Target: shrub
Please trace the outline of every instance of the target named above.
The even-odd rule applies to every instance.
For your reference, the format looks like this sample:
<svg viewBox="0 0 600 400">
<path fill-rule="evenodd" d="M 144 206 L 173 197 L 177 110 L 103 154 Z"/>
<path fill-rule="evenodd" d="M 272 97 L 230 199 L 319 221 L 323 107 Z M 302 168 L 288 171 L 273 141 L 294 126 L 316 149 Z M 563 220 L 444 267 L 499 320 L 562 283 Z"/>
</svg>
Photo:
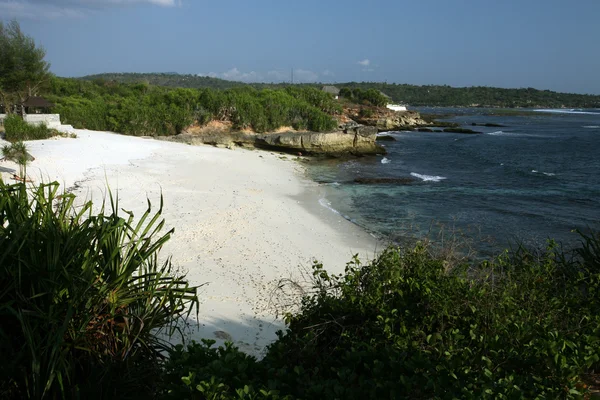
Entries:
<svg viewBox="0 0 600 400">
<path fill-rule="evenodd" d="M 335 128 L 337 124 L 330 115 L 341 113 L 341 107 L 330 95 L 314 88 L 290 88 L 278 90 L 257 90 L 251 87 L 236 88 L 223 91 L 208 89 L 197 90 L 189 89 L 167 89 L 159 87 L 120 84 L 104 85 L 96 85 L 90 82 L 66 82 L 55 81 L 53 86 L 56 94 L 52 99 L 57 105 L 57 112 L 61 114 L 64 122 L 79 128 L 113 131 L 131 135 L 174 135 L 180 133 L 187 127 L 196 122 L 202 125 L 212 120 L 230 121 L 235 129 L 252 129 L 257 132 L 273 131 L 283 126 L 291 126 L 318 131 L 328 131 Z"/>
<path fill-rule="evenodd" d="M 468 398 L 576 397 L 583 386 L 581 379 L 585 373 L 600 369 L 600 271 L 598 267 L 600 236 L 587 237 L 578 257 L 568 258 L 551 243 L 542 256 L 522 249 L 510 256 L 506 254 L 493 261 L 470 267 L 465 265 L 447 273 L 444 261 L 430 256 L 426 247 L 418 246 L 413 249 L 389 249 L 371 264 L 362 267 L 357 260 L 349 264 L 344 275 L 331 276 L 318 264 L 314 271 L 315 280 L 314 293 L 303 300 L 301 313 L 288 317 L 289 329 L 270 349 L 265 362 L 282 373 L 277 389 L 304 398 L 424 398 L 445 397 Z M 301 369 L 302 374 L 293 374 L 290 368 Z"/>
<path fill-rule="evenodd" d="M 361 107 L 359 113 L 359 117 L 364 118 L 369 118 L 373 117 L 374 113 L 372 109 L 363 107 Z"/>
<path fill-rule="evenodd" d="M 18 164 L 20 169 L 20 173 L 19 175 L 22 179 L 26 180 L 26 167 L 29 162 L 33 160 L 33 158 L 28 152 L 26 144 L 20 141 L 2 147 L 1 152 L 2 155 L 5 159 L 10 160 Z"/>
<path fill-rule="evenodd" d="M 189 285 L 182 276 L 172 270 L 170 260 L 159 263 L 157 253 L 173 232 L 160 233 L 165 223 L 160 218 L 162 206 L 154 215 L 149 207 L 137 223 L 130 212 L 123 218 L 117 214 L 118 204 L 111 200 L 112 209 L 105 213 L 104 206 L 98 215 L 92 214 L 92 205 L 89 201 L 80 208 L 74 209 L 74 196 L 66 193 L 59 196 L 57 182 L 28 189 L 25 184 L 6 185 L 0 180 L 0 326 L 0 398 L 125 398 L 145 395 L 153 392 L 163 353 L 171 347 L 160 335 L 173 335 L 178 328 L 179 319 L 189 314 L 197 304 L 196 288 Z"/>
<path fill-rule="evenodd" d="M 286 317 L 288 327 L 269 348 L 265 358 L 259 362 L 243 357 L 231 345 L 215 351 L 205 344 L 177 350 L 168 369 L 167 386 L 183 398 L 213 398 L 193 390 L 196 384 L 222 400 L 238 398 L 237 390 L 245 387 L 258 398 L 265 392 L 289 398 L 332 398 L 355 399 L 403 398 L 410 399 L 451 398 L 583 398 L 587 387 L 581 378 L 600 369 L 600 235 L 582 236 L 582 246 L 573 253 L 561 252 L 552 241 L 544 253 L 537 253 L 520 248 L 513 253 L 505 253 L 490 261 L 455 266 L 450 271 L 445 259 L 432 256 L 428 247 L 420 244 L 413 248 L 390 248 L 373 262 L 363 265 L 356 258 L 348 264 L 344 274 L 331 275 L 319 264 L 314 265 L 312 290 L 302 300 L 300 312 Z M 181 383 L 174 378 L 181 375 Z"/>
<path fill-rule="evenodd" d="M 35 125 L 27 124 L 20 116 L 13 114 L 6 116 L 4 123 L 6 139 L 7 140 L 12 142 L 28 140 L 39 140 L 46 139 L 53 136 L 54 132 L 48 128 L 45 124 Z"/>
<path fill-rule="evenodd" d="M 361 104 L 369 106 L 385 107 L 388 103 L 388 98 L 379 91 L 372 88 L 365 90 L 358 88 L 342 88 L 340 91 L 340 96 L 349 100 L 357 104 Z"/>
<path fill-rule="evenodd" d="M 278 391 L 268 389 L 265 383 L 269 378 L 269 371 L 253 357 L 242 352 L 228 342 L 224 347 L 214 348 L 214 340 L 202 340 L 201 344 L 194 342 L 186 347 L 179 345 L 170 354 L 169 359 L 164 368 L 163 383 L 165 390 L 160 396 L 165 399 L 184 399 L 188 398 L 197 399 L 253 399 L 276 400 L 291 399 L 291 396 L 281 396 Z"/>
</svg>

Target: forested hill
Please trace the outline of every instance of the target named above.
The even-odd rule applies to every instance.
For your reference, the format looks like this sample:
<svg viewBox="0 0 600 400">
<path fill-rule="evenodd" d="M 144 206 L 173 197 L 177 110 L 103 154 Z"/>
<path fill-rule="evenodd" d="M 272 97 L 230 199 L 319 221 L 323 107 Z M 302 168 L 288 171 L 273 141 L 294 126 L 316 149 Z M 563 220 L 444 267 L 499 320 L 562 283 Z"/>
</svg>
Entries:
<svg viewBox="0 0 600 400">
<path fill-rule="evenodd" d="M 358 83 L 354 82 L 347 83 L 335 83 L 337 87 L 369 89 L 373 88 L 381 91 L 391 97 L 393 101 L 416 106 L 501 107 L 570 108 L 600 108 L 600 96 L 562 93 L 545 90 L 539 90 L 532 88 L 508 89 L 488 87 L 468 87 L 460 88 L 443 85 L 430 85 L 422 86 L 403 84 L 394 84 L 367 82 Z M 174 73 L 109 73 L 88 76 L 81 78 L 87 80 L 98 80 L 115 81 L 124 83 L 145 82 L 152 85 L 172 87 L 226 89 L 242 86 L 252 86 L 257 88 L 276 87 L 286 86 L 286 84 L 267 84 L 257 83 L 249 84 L 202 76 L 178 74 Z M 320 86 L 320 84 L 305 84 L 301 86 Z"/>
<path fill-rule="evenodd" d="M 80 79 L 92 81 L 115 81 L 121 83 L 134 83 L 145 82 L 152 85 L 170 87 L 193 88 L 228 89 L 236 87 L 248 85 L 242 82 L 231 81 L 204 76 L 190 75 L 171 73 L 104 73 L 102 74 L 92 75 L 86 76 Z"/>
</svg>

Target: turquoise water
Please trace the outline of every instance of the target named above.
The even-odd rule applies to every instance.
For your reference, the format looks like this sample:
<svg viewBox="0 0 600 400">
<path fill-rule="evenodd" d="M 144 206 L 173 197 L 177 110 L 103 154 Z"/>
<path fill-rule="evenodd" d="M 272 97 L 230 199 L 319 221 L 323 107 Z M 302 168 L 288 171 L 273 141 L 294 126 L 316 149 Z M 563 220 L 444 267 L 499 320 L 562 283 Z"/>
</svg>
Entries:
<svg viewBox="0 0 600 400">
<path fill-rule="evenodd" d="M 579 237 L 572 230 L 600 229 L 600 110 L 547 110 L 524 116 L 492 116 L 494 110 L 478 109 L 420 109 L 419 111 L 438 114 L 457 113 L 461 114 L 445 120 L 485 133 L 480 135 L 408 132 L 390 132 L 397 141 L 383 142 L 388 152 L 386 156 L 360 158 L 341 162 L 333 160 L 316 162 L 309 166 L 309 173 L 313 179 L 323 182 L 327 189 L 321 203 L 335 210 L 364 228 L 392 241 L 399 242 L 427 235 L 432 238 L 454 233 L 474 239 L 479 251 L 493 251 L 518 243 L 536 247 L 544 246 L 548 238 L 553 238 L 567 246 L 575 243 Z M 352 181 L 357 178 L 412 178 L 412 183 L 374 184 L 357 184 Z M 471 123 L 495 123 L 505 127 L 472 127 Z"/>
</svg>

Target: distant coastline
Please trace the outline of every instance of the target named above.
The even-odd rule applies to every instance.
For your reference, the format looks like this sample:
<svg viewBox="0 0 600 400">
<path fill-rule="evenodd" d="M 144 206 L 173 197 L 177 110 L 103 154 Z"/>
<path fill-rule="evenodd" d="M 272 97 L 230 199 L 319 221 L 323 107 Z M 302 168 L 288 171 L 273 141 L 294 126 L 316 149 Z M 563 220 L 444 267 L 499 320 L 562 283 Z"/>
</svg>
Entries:
<svg viewBox="0 0 600 400">
<path fill-rule="evenodd" d="M 399 102 L 415 106 L 466 107 L 497 108 L 600 108 L 600 95 L 565 93 L 529 88 L 502 88 L 482 86 L 464 87 L 453 87 L 446 85 L 416 85 L 374 82 L 348 82 L 335 84 L 339 87 L 380 90 L 390 96 L 394 102 Z M 273 89 L 290 86 L 290 83 L 246 83 L 188 74 L 166 73 L 105 73 L 75 78 L 90 81 L 113 81 L 123 83 L 146 83 L 152 85 L 169 87 L 227 89 L 244 86 L 254 87 L 258 89 L 269 88 Z M 294 84 L 294 86 L 321 87 L 322 83 L 307 83 L 305 84 Z"/>
</svg>

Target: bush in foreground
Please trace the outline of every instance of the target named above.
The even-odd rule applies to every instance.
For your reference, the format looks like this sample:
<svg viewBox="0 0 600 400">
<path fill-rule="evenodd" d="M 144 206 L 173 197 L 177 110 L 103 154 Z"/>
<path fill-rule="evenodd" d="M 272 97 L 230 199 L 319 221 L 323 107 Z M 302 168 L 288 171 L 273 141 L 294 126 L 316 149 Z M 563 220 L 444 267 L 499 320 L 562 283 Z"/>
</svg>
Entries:
<svg viewBox="0 0 600 400">
<path fill-rule="evenodd" d="M 432 256 L 427 247 L 419 245 L 412 249 L 390 248 L 372 263 L 363 266 L 356 260 L 348 264 L 345 275 L 330 275 L 319 265 L 315 265 L 313 292 L 303 299 L 300 313 L 287 316 L 288 328 L 270 348 L 262 361 L 241 355 L 232 347 L 212 349 L 209 342 L 178 349 L 167 365 L 167 375 L 177 372 L 181 380 L 167 379 L 168 389 L 182 398 L 251 399 L 303 398 L 373 399 L 388 398 L 424 399 L 439 398 L 582 398 L 587 389 L 585 377 L 600 372 L 600 235 L 583 236 L 582 246 L 573 254 L 561 253 L 552 242 L 542 255 L 521 249 L 513 254 L 506 253 L 491 262 L 461 266 L 448 271 L 445 261 Z"/>
<path fill-rule="evenodd" d="M 152 214 L 150 206 L 137 223 L 129 212 L 124 218 L 117 214 L 118 205 L 114 203 L 107 214 L 103 207 L 99 214 L 93 214 L 90 201 L 75 209 L 73 194 L 58 194 L 58 183 L 52 183 L 29 189 L 25 184 L 7 185 L 0 181 L 0 314 L 0 399 L 81 398 L 125 398 L 146 396 L 154 392 L 163 353 L 171 347 L 159 335 L 174 334 L 180 317 L 187 315 L 197 305 L 196 288 L 189 285 L 184 278 L 173 271 L 169 260 L 159 263 L 157 253 L 173 232 L 161 233 L 165 221 L 160 220 L 162 205 L 158 212 Z"/>
</svg>

